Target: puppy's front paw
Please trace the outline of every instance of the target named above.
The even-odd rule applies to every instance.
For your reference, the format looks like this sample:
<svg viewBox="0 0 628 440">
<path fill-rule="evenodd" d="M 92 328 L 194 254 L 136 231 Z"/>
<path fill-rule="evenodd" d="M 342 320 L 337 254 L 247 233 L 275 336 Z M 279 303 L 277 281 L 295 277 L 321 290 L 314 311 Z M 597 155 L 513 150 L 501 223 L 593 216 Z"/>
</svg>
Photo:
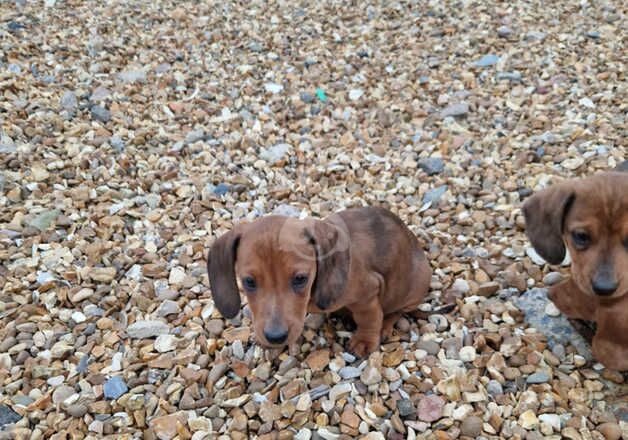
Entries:
<svg viewBox="0 0 628 440">
<path fill-rule="evenodd" d="M 375 351 L 379 348 L 380 342 L 379 337 L 366 336 L 358 334 L 354 334 L 350 339 L 348 347 L 350 352 L 361 358 L 366 356 Z"/>
<path fill-rule="evenodd" d="M 607 368 L 618 371 L 628 371 L 628 348 L 616 343 L 598 334 L 593 340 L 592 347 L 593 356 Z"/>
</svg>

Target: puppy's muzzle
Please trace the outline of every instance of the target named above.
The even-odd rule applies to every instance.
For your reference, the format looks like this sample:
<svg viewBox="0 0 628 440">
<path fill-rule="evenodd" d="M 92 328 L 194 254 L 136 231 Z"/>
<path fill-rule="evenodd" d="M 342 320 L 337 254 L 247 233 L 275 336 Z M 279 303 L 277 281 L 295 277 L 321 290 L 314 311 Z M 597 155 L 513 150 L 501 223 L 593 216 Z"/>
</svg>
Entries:
<svg viewBox="0 0 628 440">
<path fill-rule="evenodd" d="M 281 344 L 285 343 L 288 337 L 288 329 L 281 325 L 276 324 L 272 324 L 268 325 L 264 328 L 264 335 L 267 341 L 271 344 Z"/>
<path fill-rule="evenodd" d="M 614 294 L 619 287 L 619 283 L 615 278 L 611 267 L 608 267 L 611 265 L 604 265 L 597 271 L 593 278 L 592 283 L 592 288 L 595 294 L 601 296 L 610 296 Z"/>
</svg>

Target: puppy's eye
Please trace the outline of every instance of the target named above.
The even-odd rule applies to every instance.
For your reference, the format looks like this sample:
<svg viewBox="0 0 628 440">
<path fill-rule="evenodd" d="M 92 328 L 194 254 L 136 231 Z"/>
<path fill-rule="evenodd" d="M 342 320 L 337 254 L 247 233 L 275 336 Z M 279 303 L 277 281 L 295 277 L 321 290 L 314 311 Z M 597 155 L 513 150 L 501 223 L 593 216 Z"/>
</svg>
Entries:
<svg viewBox="0 0 628 440">
<path fill-rule="evenodd" d="M 306 287 L 308 280 L 308 276 L 304 274 L 296 274 L 292 279 L 292 286 L 295 291 L 299 291 Z"/>
<path fill-rule="evenodd" d="M 572 234 L 572 239 L 575 246 L 580 249 L 584 249 L 588 247 L 590 245 L 591 239 L 590 235 L 586 232 L 582 231 L 573 231 Z"/>
<path fill-rule="evenodd" d="M 628 237 L 625 238 L 623 243 L 626 250 L 628 251 Z"/>
<path fill-rule="evenodd" d="M 255 291 L 257 286 L 256 283 L 255 279 L 253 277 L 247 276 L 242 279 L 242 284 L 244 288 L 246 291 L 251 293 Z"/>
</svg>

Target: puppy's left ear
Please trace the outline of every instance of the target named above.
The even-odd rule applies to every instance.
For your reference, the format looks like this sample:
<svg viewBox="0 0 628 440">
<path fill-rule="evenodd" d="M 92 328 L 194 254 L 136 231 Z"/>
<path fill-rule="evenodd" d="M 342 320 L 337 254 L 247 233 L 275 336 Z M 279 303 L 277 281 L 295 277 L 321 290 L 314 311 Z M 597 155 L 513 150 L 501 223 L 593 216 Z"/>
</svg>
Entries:
<svg viewBox="0 0 628 440">
<path fill-rule="evenodd" d="M 215 240 L 207 256 L 207 266 L 212 296 L 215 304 L 218 309 L 224 317 L 230 319 L 236 316 L 240 310 L 241 302 L 239 291 L 236 280 L 235 271 L 235 266 L 237 251 L 241 236 L 240 227 L 228 232 Z"/>
<path fill-rule="evenodd" d="M 317 266 L 316 276 L 312 289 L 312 297 L 316 306 L 322 310 L 327 309 L 345 290 L 349 275 L 350 253 L 348 238 L 348 233 L 339 226 L 327 221 L 315 220 L 312 225 L 306 228 L 305 235 L 316 250 Z"/>
<path fill-rule="evenodd" d="M 547 261 L 552 264 L 559 264 L 565 259 L 566 249 L 562 237 L 564 220 L 575 197 L 574 187 L 567 184 L 558 184 L 541 191 L 527 199 L 523 206 L 523 210 L 526 226 L 526 233 L 536 251 Z"/>
</svg>

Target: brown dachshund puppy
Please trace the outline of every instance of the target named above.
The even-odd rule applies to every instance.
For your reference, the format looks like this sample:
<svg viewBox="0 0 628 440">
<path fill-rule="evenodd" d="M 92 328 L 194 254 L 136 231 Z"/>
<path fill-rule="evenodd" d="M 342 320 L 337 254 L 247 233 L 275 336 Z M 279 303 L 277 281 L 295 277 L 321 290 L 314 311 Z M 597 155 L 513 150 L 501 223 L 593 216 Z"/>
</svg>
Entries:
<svg viewBox="0 0 628 440">
<path fill-rule="evenodd" d="M 415 236 L 398 217 L 383 208 L 367 207 L 347 210 L 334 214 L 323 220 L 313 219 L 300 220 L 281 216 L 268 216 L 249 223 L 240 224 L 214 242 L 208 254 L 208 270 L 213 299 L 219 311 L 227 318 L 233 318 L 241 308 L 240 288 L 246 296 L 252 313 L 256 338 L 261 345 L 271 348 L 294 344 L 302 332 L 306 312 L 330 312 L 346 307 L 351 313 L 357 327 L 348 348 L 358 356 L 365 356 L 379 347 L 381 339 L 390 336 L 394 325 L 403 312 L 415 310 L 427 294 L 431 279 L 431 268 Z"/>
<path fill-rule="evenodd" d="M 628 173 L 615 171 L 597 174 L 590 177 L 566 181 L 537 193 L 526 201 L 523 208 L 528 236 L 537 252 L 549 263 L 558 264 L 564 259 L 568 247 L 572 263 L 572 278 L 551 288 L 550 297 L 557 307 L 570 318 L 596 321 L 598 329 L 592 343 L 594 356 L 607 367 L 618 370 L 628 370 Z"/>
</svg>

